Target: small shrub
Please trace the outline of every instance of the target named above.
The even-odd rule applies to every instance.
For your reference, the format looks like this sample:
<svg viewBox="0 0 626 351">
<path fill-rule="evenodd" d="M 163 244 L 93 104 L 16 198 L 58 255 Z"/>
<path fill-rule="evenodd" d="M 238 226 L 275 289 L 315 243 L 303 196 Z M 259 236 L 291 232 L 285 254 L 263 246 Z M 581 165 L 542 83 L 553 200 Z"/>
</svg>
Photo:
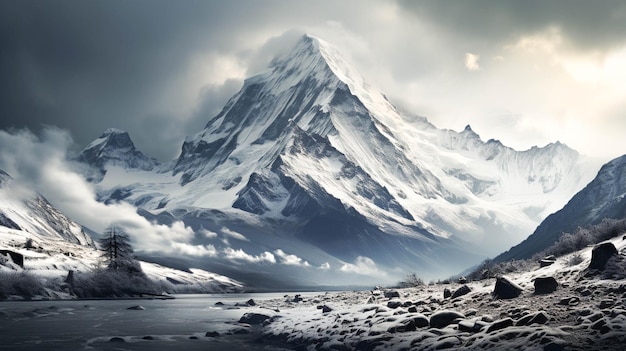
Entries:
<svg viewBox="0 0 626 351">
<path fill-rule="evenodd" d="M 20 272 L 0 273 L 0 299 L 5 299 L 12 295 L 18 295 L 27 298 L 31 298 L 37 295 L 41 295 L 45 292 L 43 283 L 39 278 L 25 271 Z"/>
<path fill-rule="evenodd" d="M 422 278 L 418 277 L 415 273 L 409 273 L 404 280 L 399 282 L 397 286 L 397 287 L 402 288 L 416 287 L 420 286 L 424 286 L 425 284 Z"/>
<path fill-rule="evenodd" d="M 577 253 L 568 258 L 567 263 L 568 266 L 574 266 L 579 264 L 583 262 L 583 258 L 581 254 L 579 253 Z"/>
</svg>

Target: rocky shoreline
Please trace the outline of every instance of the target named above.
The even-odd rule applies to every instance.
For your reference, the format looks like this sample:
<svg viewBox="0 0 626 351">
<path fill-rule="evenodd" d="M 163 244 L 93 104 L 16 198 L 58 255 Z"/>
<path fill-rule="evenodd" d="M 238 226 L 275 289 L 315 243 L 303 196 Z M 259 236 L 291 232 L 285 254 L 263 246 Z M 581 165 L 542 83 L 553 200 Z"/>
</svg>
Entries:
<svg viewBox="0 0 626 351">
<path fill-rule="evenodd" d="M 531 272 L 510 275 L 510 278 L 493 279 L 462 284 L 434 285 L 396 290 L 376 289 L 369 291 L 332 293 L 306 298 L 286 296 L 282 299 L 263 301 L 262 308 L 254 307 L 243 315 L 240 323 L 247 325 L 263 325 L 263 331 L 257 343 L 281 344 L 295 350 L 550 350 L 623 350 L 626 343 L 626 280 L 604 280 L 598 272 L 588 270 L 591 254 L 586 252 L 586 259 L 578 265 L 570 266 L 566 264 L 567 258 L 558 259 L 553 265 L 539 268 Z"/>
</svg>

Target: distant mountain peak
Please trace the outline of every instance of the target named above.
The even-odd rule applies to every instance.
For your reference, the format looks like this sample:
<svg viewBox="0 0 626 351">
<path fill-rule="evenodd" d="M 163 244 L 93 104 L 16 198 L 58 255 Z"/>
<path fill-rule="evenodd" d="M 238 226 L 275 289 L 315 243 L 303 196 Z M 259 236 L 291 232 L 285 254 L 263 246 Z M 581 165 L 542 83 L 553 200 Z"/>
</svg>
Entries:
<svg viewBox="0 0 626 351">
<path fill-rule="evenodd" d="M 132 140 L 127 132 L 116 128 L 110 128 L 105 130 L 101 136 L 90 143 L 80 154 L 78 158 L 81 161 L 100 171 L 101 175 L 105 174 L 107 166 L 120 166 L 129 169 L 151 170 L 159 165 L 158 161 L 144 154 L 136 148 Z"/>
</svg>

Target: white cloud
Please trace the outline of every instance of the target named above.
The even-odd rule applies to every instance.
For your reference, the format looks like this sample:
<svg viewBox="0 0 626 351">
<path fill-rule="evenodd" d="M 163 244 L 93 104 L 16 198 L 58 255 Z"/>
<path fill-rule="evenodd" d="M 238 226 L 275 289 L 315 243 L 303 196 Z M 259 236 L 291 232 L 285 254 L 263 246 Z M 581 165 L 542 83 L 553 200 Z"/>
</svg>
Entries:
<svg viewBox="0 0 626 351">
<path fill-rule="evenodd" d="M 277 256 L 281 259 L 281 263 L 286 265 L 301 266 L 308 267 L 311 265 L 306 261 L 305 261 L 301 258 L 295 255 L 285 253 L 282 249 L 278 249 L 273 252 Z"/>
<path fill-rule="evenodd" d="M 253 263 L 267 262 L 272 264 L 276 263 L 275 256 L 271 253 L 266 251 L 258 255 L 252 255 L 245 252 L 244 250 L 240 249 L 235 250 L 235 249 L 228 247 L 223 252 L 226 258 L 230 260 L 245 261 Z"/>
<path fill-rule="evenodd" d="M 194 256 L 202 256 L 217 257 L 218 253 L 216 249 L 213 245 L 192 245 L 184 243 L 174 242 L 173 241 L 172 246 L 178 253 L 185 255 Z"/>
<path fill-rule="evenodd" d="M 212 231 L 202 228 L 200 232 L 204 237 L 210 239 L 215 238 L 219 235 L 218 234 Z"/>
<path fill-rule="evenodd" d="M 340 268 L 341 272 L 360 274 L 358 275 L 377 276 L 383 276 L 384 272 L 378 269 L 375 262 L 370 258 L 362 256 L 358 256 L 354 264 L 346 263 Z"/>
<path fill-rule="evenodd" d="M 186 243 L 194 237 L 194 231 L 179 221 L 174 222 L 171 226 L 156 224 L 137 214 L 137 209 L 128 203 L 122 202 L 107 205 L 97 201 L 92 184 L 85 181 L 81 175 L 73 171 L 77 166 L 67 161 L 66 153 L 72 142 L 68 132 L 53 128 L 43 129 L 41 139 L 26 129 L 10 132 L 0 131 L 0 168 L 6 171 L 22 185 L 44 195 L 53 205 L 75 221 L 100 233 L 109 225 L 116 224 L 123 228 L 131 237 L 136 250 L 169 252 L 173 243 Z"/>
<path fill-rule="evenodd" d="M 242 234 L 225 227 L 221 228 L 221 230 L 223 234 L 235 239 L 243 241 L 250 241 Z"/>
<path fill-rule="evenodd" d="M 327 262 L 324 263 L 318 267 L 319 269 L 324 270 L 329 270 L 331 267 L 329 263 Z"/>
<path fill-rule="evenodd" d="M 472 53 L 467 52 L 469 53 L 465 53 L 465 67 L 470 71 L 475 71 L 480 70 L 479 60 L 480 56 Z"/>
</svg>

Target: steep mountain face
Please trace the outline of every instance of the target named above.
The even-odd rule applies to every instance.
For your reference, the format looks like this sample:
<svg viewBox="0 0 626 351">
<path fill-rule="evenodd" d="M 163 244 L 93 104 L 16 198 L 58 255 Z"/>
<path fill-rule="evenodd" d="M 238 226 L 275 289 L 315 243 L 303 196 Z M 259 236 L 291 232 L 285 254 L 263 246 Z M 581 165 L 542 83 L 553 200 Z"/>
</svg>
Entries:
<svg viewBox="0 0 626 351">
<path fill-rule="evenodd" d="M 91 247 L 95 247 L 94 241 L 85 231 L 81 225 L 77 224 L 51 205 L 42 195 L 32 193 L 24 189 L 20 189 L 15 185 L 13 179 L 6 173 L 0 170 L 0 225 L 7 228 L 29 232 L 44 238 L 54 240 L 61 240 L 80 245 Z"/>
<path fill-rule="evenodd" d="M 586 159 L 564 145 L 556 143 L 519 152 L 492 140 L 485 142 L 468 127 L 460 132 L 438 129 L 423 118 L 400 113 L 380 92 L 373 89 L 332 46 L 317 38 L 304 35 L 288 55 L 275 58 L 267 71 L 246 80 L 242 88 L 200 132 L 186 139 L 179 158 L 160 171 L 128 172 L 127 164 L 118 165 L 99 155 L 90 163 L 117 170 L 117 176 L 106 176 L 98 183 L 101 201 L 126 201 L 163 220 L 178 218 L 200 230 L 239 224 L 243 217 L 247 223 L 239 229 L 248 240 L 239 244 L 259 253 L 259 247 L 268 248 L 268 237 L 274 245 L 288 245 L 302 256 L 310 254 L 311 245 L 324 254 L 305 258 L 321 265 L 329 257 L 350 263 L 364 256 L 387 267 L 444 273 L 453 272 L 464 265 L 471 264 L 517 242 L 551 212 L 559 208 L 591 179 L 595 170 Z M 216 209 L 220 219 L 193 217 L 192 213 L 207 213 L 201 209 Z M 230 249 L 216 241 L 210 244 L 221 250 Z"/>
<path fill-rule="evenodd" d="M 573 231 L 578 227 L 588 227 L 601 222 L 604 218 L 619 219 L 626 218 L 626 154 L 613 160 L 603 166 L 595 178 L 583 189 L 574 196 L 562 209 L 546 218 L 527 239 L 498 256 L 494 260 L 503 261 L 528 258 L 556 242 L 563 233 Z"/>
<path fill-rule="evenodd" d="M 150 171 L 156 168 L 160 164 L 154 159 L 149 157 L 137 150 L 135 146 L 127 132 L 113 128 L 109 128 L 102 135 L 83 149 L 78 158 L 78 160 L 90 166 L 93 170 L 97 171 L 93 176 L 95 181 L 100 181 L 106 172 L 106 166 L 112 166 L 121 167 L 128 170 L 139 170 Z"/>
</svg>

